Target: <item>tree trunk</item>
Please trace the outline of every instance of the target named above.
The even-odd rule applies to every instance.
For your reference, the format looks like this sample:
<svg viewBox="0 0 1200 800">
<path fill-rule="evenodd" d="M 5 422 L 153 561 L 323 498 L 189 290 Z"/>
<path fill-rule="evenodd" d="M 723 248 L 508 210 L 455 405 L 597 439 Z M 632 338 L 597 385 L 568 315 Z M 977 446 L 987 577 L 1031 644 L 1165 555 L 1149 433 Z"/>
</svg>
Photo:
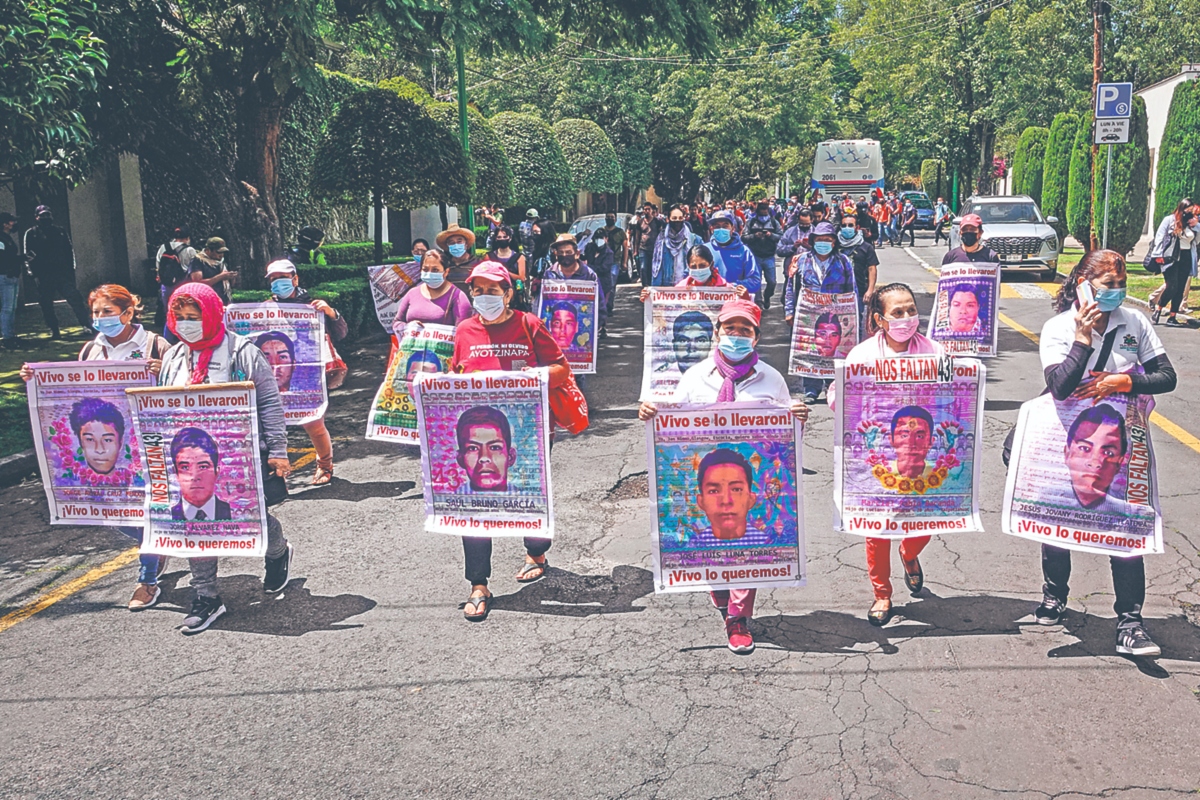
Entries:
<svg viewBox="0 0 1200 800">
<path fill-rule="evenodd" d="M 240 242 L 245 251 L 250 281 L 243 281 L 243 285 L 257 286 L 262 283 L 263 268 L 270 260 L 284 252 L 278 210 L 278 150 L 286 101 L 271 89 L 260 89 L 256 87 L 238 97 L 238 138 L 237 177 L 249 207 L 244 232 L 247 241 Z"/>
<path fill-rule="evenodd" d="M 446 203 L 443 200 L 438 202 L 442 230 L 446 230 L 449 226 L 448 217 L 448 211 Z"/>
<path fill-rule="evenodd" d="M 383 238 L 382 234 L 383 208 L 381 194 L 378 190 L 374 190 L 372 194 L 373 200 L 374 222 L 374 264 L 383 264 Z"/>
</svg>

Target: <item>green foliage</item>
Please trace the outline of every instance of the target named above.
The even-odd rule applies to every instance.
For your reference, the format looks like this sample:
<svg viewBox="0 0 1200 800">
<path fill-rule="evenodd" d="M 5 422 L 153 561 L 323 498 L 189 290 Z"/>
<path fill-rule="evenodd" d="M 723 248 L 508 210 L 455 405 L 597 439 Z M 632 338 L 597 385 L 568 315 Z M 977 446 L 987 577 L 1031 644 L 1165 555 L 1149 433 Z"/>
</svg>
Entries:
<svg viewBox="0 0 1200 800">
<path fill-rule="evenodd" d="M 417 84 L 403 77 L 390 77 L 378 83 L 379 88 L 394 93 L 403 98 L 423 106 L 429 106 L 435 102 L 431 95 Z"/>
<path fill-rule="evenodd" d="M 488 226 L 484 225 L 485 226 L 476 226 L 473 230 L 475 234 L 477 242 L 481 244 L 485 242 L 489 231 Z"/>
<path fill-rule="evenodd" d="M 514 178 L 513 170 L 500 139 L 482 114 L 473 108 L 468 107 L 469 157 L 471 172 L 471 201 L 476 204 L 507 206 L 512 195 Z M 456 139 L 461 139 L 457 106 L 450 103 L 432 103 L 427 107 L 432 117 L 445 126 Z M 458 203 L 466 198 L 452 198 Z"/>
<path fill-rule="evenodd" d="M 1180 200 L 1185 197 L 1200 203 L 1200 81 L 1192 80 L 1180 84 L 1176 87 L 1170 107 L 1158 153 L 1154 221 L 1156 225 L 1167 213 L 1173 213 Z"/>
<path fill-rule="evenodd" d="M 764 186 L 760 184 L 755 184 L 748 187 L 745 193 L 745 199 L 749 202 L 753 203 L 769 197 L 769 190 Z"/>
<path fill-rule="evenodd" d="M 93 33 L 100 13 L 92 0 L 65 2 L 58 0 L 8 0 L 0 5 L 0 170 L 5 173 L 77 181 L 86 176 L 87 160 L 94 144 L 82 110 L 97 90 L 99 78 L 106 72 L 109 56 L 104 43 Z"/>
<path fill-rule="evenodd" d="M 1012 181 L 1014 193 L 1030 195 L 1040 205 L 1043 187 L 1043 163 L 1049 131 L 1047 128 L 1032 126 L 1022 132 L 1017 143 L 1013 162 Z"/>
<path fill-rule="evenodd" d="M 1077 127 L 1071 150 L 1067 200 L 1067 231 L 1086 249 L 1090 247 L 1090 233 L 1092 229 L 1092 165 L 1091 161 L 1092 133 L 1092 121 L 1084 119 Z"/>
<path fill-rule="evenodd" d="M 623 189 L 623 180 L 617 154 L 609 137 L 595 122 L 581 119 L 562 119 L 553 126 L 553 131 L 571 172 L 572 182 L 577 190 L 601 193 L 615 193 Z"/>
<path fill-rule="evenodd" d="M 373 265 L 373 242 L 363 242 L 359 241 L 337 244 L 327 244 L 322 246 L 321 250 L 325 253 L 327 263 L 333 265 Z M 390 250 L 391 243 L 383 242 L 385 249 Z"/>
<path fill-rule="evenodd" d="M 365 266 L 353 264 L 323 265 L 302 264 L 297 266 L 298 273 L 300 278 L 301 286 L 306 288 L 333 281 L 366 276 Z"/>
<path fill-rule="evenodd" d="M 519 208 L 534 207 L 544 214 L 553 209 L 565 208 L 573 204 L 574 194 L 571 172 L 552 129 L 544 120 L 532 114 L 505 112 L 494 116 L 490 121 L 512 165 L 514 182 L 512 206 Z"/>
<path fill-rule="evenodd" d="M 1132 113 L 1130 143 L 1122 145 L 1102 145 L 1094 173 L 1093 194 L 1097 235 L 1103 230 L 1104 208 L 1108 148 L 1112 148 L 1112 162 L 1107 245 L 1111 249 L 1126 255 L 1132 249 L 1139 239 L 1146 220 L 1149 194 L 1150 162 L 1146 108 L 1142 97 L 1135 95 Z"/>
<path fill-rule="evenodd" d="M 921 162 L 920 175 L 922 188 L 934 203 L 939 196 L 948 197 L 952 179 L 947 170 L 945 162 L 940 159 L 925 159 Z"/>
<path fill-rule="evenodd" d="M 1060 238 L 1065 236 L 1067 229 L 1067 208 L 1071 153 L 1076 131 L 1080 124 L 1079 118 L 1075 113 L 1065 112 L 1056 115 L 1050 127 L 1043 162 L 1043 182 L 1041 208 L 1043 215 L 1056 217 L 1059 221 L 1055 226 Z"/>
<path fill-rule="evenodd" d="M 346 320 L 349 330 L 347 338 L 355 338 L 369 328 L 371 324 L 378 325 L 374 310 L 374 301 L 366 276 L 322 283 L 309 289 L 310 296 L 324 300 L 341 313 Z"/>
<path fill-rule="evenodd" d="M 2 391 L 0 395 L 0 458 L 34 448 L 27 397 L 24 392 Z"/>
</svg>

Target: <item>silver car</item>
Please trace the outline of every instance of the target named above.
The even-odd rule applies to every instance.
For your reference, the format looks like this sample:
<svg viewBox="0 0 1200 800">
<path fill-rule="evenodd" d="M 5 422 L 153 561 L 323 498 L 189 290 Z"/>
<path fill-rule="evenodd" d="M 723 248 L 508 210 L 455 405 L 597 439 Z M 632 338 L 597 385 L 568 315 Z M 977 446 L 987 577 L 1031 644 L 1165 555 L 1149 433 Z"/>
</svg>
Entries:
<svg viewBox="0 0 1200 800">
<path fill-rule="evenodd" d="M 998 254 L 1005 270 L 1040 272 L 1045 281 L 1053 281 L 1057 274 L 1057 264 L 1062 245 L 1053 225 L 1059 221 L 1055 217 L 1044 218 L 1035 201 L 1027 195 L 1007 196 L 974 196 L 965 201 L 958 216 L 953 219 L 948 245 L 952 249 L 961 245 L 959 230 L 962 217 L 972 213 L 980 216 L 983 222 L 983 242 Z"/>
</svg>

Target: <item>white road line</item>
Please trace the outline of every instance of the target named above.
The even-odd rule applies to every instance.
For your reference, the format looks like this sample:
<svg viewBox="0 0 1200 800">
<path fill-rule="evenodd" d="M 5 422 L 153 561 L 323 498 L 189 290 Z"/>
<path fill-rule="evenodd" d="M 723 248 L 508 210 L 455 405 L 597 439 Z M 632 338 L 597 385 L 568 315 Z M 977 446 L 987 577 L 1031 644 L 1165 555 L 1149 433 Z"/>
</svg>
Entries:
<svg viewBox="0 0 1200 800">
<path fill-rule="evenodd" d="M 920 264 L 925 269 L 935 275 L 940 276 L 940 271 L 933 267 L 916 253 L 911 247 L 905 245 L 904 251 Z"/>
</svg>

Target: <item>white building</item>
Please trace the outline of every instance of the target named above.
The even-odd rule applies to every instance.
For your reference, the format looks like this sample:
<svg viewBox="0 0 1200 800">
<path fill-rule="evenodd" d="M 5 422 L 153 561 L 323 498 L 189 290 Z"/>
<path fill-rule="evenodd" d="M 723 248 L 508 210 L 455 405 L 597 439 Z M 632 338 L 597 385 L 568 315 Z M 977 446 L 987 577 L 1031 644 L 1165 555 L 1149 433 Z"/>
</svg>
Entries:
<svg viewBox="0 0 1200 800">
<path fill-rule="evenodd" d="M 1146 224 L 1143 234 L 1152 234 L 1156 229 L 1158 220 L 1152 219 L 1155 206 L 1155 186 L 1157 178 L 1158 154 L 1170 106 L 1176 86 L 1186 81 L 1200 77 L 1200 64 L 1184 64 L 1178 74 L 1137 91 L 1136 94 L 1142 97 L 1146 104 L 1151 172 L 1150 180 L 1151 192 Z"/>
</svg>

